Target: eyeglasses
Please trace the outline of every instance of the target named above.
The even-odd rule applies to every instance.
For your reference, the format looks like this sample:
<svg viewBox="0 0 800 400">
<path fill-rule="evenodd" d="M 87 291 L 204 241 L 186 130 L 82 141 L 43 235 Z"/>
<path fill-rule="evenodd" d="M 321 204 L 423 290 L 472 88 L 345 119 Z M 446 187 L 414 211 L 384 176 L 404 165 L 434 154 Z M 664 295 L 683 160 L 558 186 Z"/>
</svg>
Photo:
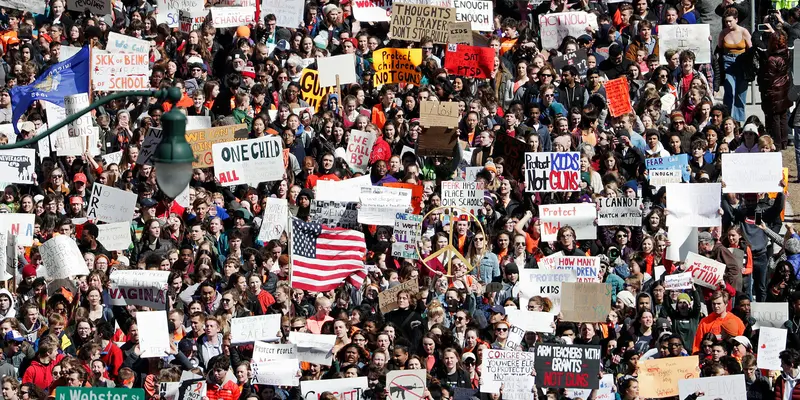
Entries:
<svg viewBox="0 0 800 400">
<path fill-rule="evenodd" d="M 547 98 L 552 98 L 555 96 L 552 94 L 545 94 L 544 97 Z"/>
<path fill-rule="evenodd" d="M 459 321 L 466 320 L 466 317 L 461 316 L 457 316 L 456 315 L 455 320 Z"/>
</svg>

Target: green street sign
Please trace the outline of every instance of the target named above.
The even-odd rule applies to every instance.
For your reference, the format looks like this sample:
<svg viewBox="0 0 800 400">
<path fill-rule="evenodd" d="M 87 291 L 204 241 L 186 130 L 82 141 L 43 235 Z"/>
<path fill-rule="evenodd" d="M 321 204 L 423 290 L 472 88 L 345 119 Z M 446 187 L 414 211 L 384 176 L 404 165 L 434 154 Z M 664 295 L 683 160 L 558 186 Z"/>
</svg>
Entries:
<svg viewBox="0 0 800 400">
<path fill-rule="evenodd" d="M 127 388 L 98 388 L 74 387 L 61 386 L 56 388 L 55 396 L 56 400 L 145 400 L 145 394 L 142 388 L 129 389 Z"/>
</svg>

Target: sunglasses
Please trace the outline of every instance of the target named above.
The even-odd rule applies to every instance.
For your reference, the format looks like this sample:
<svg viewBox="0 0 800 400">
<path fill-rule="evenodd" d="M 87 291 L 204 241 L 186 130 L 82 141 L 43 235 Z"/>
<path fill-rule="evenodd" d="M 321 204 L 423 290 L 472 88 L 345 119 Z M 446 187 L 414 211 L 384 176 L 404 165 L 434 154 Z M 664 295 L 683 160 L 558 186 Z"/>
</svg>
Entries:
<svg viewBox="0 0 800 400">
<path fill-rule="evenodd" d="M 304 326 L 293 326 L 290 328 L 294 331 L 298 331 L 304 328 Z"/>
<path fill-rule="evenodd" d="M 504 332 L 508 331 L 508 328 L 495 328 L 495 331 L 498 332 Z"/>
</svg>

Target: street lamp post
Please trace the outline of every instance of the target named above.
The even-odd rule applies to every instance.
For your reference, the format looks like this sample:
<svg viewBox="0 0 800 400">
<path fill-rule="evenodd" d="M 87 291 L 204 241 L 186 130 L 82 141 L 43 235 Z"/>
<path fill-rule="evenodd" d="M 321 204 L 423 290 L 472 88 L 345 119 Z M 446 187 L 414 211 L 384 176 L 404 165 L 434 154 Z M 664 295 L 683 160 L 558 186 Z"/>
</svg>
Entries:
<svg viewBox="0 0 800 400">
<path fill-rule="evenodd" d="M 175 199 L 187 186 L 191 178 L 192 163 L 194 159 L 191 147 L 185 139 L 186 117 L 175 106 L 161 117 L 163 137 L 153 156 L 156 169 L 156 175 L 159 188 L 170 198 Z M 97 100 L 84 109 L 67 117 L 62 121 L 50 127 L 42 133 L 31 138 L 18 141 L 12 144 L 0 145 L 0 150 L 17 149 L 33 144 L 47 137 L 93 110 L 114 100 L 126 97 L 153 97 L 163 100 L 168 100 L 174 105 L 183 97 L 180 89 L 176 87 L 171 88 L 158 90 L 120 92 L 112 94 Z"/>
</svg>

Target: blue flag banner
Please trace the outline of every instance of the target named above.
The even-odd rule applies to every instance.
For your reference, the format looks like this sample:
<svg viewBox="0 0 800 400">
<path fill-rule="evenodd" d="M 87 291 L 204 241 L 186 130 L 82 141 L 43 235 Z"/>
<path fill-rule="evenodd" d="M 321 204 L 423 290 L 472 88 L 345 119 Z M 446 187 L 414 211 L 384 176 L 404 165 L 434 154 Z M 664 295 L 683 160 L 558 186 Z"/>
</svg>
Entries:
<svg viewBox="0 0 800 400">
<path fill-rule="evenodd" d="M 673 169 L 682 171 L 682 177 L 685 182 L 689 182 L 691 178 L 691 171 L 689 168 L 689 158 L 687 154 L 680 154 L 667 157 L 649 158 L 645 159 L 646 168 L 649 170 L 660 170 Z"/>
<path fill-rule="evenodd" d="M 33 101 L 44 100 L 60 106 L 64 108 L 64 97 L 71 95 L 89 92 L 90 70 L 90 53 L 88 47 L 84 47 L 72 57 L 49 68 L 33 83 L 29 85 L 13 87 L 10 91 L 12 106 L 12 122 L 15 132 L 19 133 L 17 125 L 18 120 L 27 110 Z"/>
</svg>

